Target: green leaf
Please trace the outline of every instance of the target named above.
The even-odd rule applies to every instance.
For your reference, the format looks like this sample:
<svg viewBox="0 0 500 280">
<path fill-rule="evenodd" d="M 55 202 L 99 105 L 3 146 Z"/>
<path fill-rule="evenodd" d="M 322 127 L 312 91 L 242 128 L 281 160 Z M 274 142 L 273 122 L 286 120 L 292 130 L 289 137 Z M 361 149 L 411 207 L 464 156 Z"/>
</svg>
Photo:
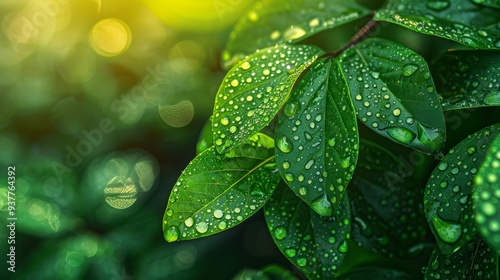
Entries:
<svg viewBox="0 0 500 280">
<path fill-rule="evenodd" d="M 233 66 L 247 55 L 254 52 L 255 50 L 283 43 L 294 43 L 325 30 L 333 28 L 347 23 L 368 15 L 371 11 L 361 6 L 354 1 L 331 0 L 327 4 L 322 0 L 292 0 L 288 1 L 276 0 L 262 1 L 257 2 L 254 9 L 248 12 L 247 16 L 242 18 L 237 24 L 231 34 L 223 55 L 224 65 L 226 69 Z"/>
<path fill-rule="evenodd" d="M 488 6 L 494 8 L 500 8 L 500 0 L 470 0 L 474 3 L 480 5 Z"/>
<path fill-rule="evenodd" d="M 224 160 L 219 157 L 211 147 L 199 154 L 184 170 L 171 192 L 163 220 L 163 227 L 165 239 L 170 242 L 198 238 L 214 234 L 233 227 L 237 225 L 257 212 L 268 200 L 280 180 L 274 161 L 272 139 L 262 134 L 256 134 L 246 142 L 232 151 Z"/>
<path fill-rule="evenodd" d="M 478 227 L 479 231 L 488 244 L 496 250 L 500 252 L 500 167 L 500 136 L 497 136 L 490 146 L 487 152 L 486 157 L 474 179 L 473 202 L 473 209 L 475 213 L 475 220 Z"/>
<path fill-rule="evenodd" d="M 443 112 L 426 62 L 420 55 L 403 46 L 391 41 L 375 38 L 370 38 L 345 51 L 340 58 L 341 64 L 347 78 L 352 99 L 359 119 L 373 131 L 397 143 L 428 153 L 436 153 L 442 147 L 445 137 L 445 122 Z"/>
<path fill-rule="evenodd" d="M 423 269 L 425 275 L 425 279 L 468 279 L 466 280 L 498 279 L 498 256 L 477 234 L 473 239 L 465 244 L 456 252 L 449 256 L 443 255 L 436 248 L 430 258 L 428 266 Z"/>
<path fill-rule="evenodd" d="M 358 280 L 375 279 L 373 280 L 382 279 L 405 280 L 409 280 L 416 279 L 409 275 L 401 271 L 395 269 L 378 267 L 363 267 L 359 268 L 356 268 L 343 275 L 338 278 L 340 280 Z"/>
<path fill-rule="evenodd" d="M 474 222 L 474 213 L 472 210 L 472 199 L 471 199 L 473 179 L 485 157 L 487 152 L 487 147 L 500 132 L 500 123 L 483 129 L 469 136 L 449 151 L 448 155 L 444 157 L 432 173 L 426 187 L 424 197 L 424 208 L 431 230 L 436 238 L 440 252 L 445 255 L 449 255 L 456 251 L 465 243 L 472 239 L 477 231 Z"/>
<path fill-rule="evenodd" d="M 259 270 L 249 269 L 245 269 L 236 275 L 232 280 L 295 280 L 299 279 L 289 271 L 278 265 L 269 265 Z"/>
<path fill-rule="evenodd" d="M 319 214 L 325 216 L 331 216 L 341 201 L 347 185 L 355 169 L 358 151 L 358 137 L 356 117 L 349 95 L 346 82 L 338 62 L 330 57 L 317 62 L 307 72 L 294 89 L 278 121 L 275 133 L 276 149 L 276 161 L 281 175 L 293 191 Z"/>
<path fill-rule="evenodd" d="M 299 76 L 316 58 L 322 51 L 314 46 L 291 46 L 283 45 L 265 49 L 251 55 L 230 70 L 224 79 L 217 94 L 214 108 L 212 128 L 215 148 L 218 153 L 224 153 L 243 143 L 246 139 L 263 129 L 275 116 L 286 100 L 295 82 Z"/>
<path fill-rule="evenodd" d="M 443 98 L 442 105 L 444 110 L 449 110 L 500 105 L 500 53 L 487 51 L 449 51 L 442 56 L 435 62 L 431 68 L 438 92 Z"/>
<path fill-rule="evenodd" d="M 500 49 L 500 30 L 497 25 L 500 20 L 500 14 L 497 10 L 482 6 L 476 5 L 470 0 L 428 0 L 424 1 L 404 0 L 389 0 L 383 7 L 376 12 L 374 19 L 394 23 L 415 31 L 421 33 L 449 39 L 476 49 Z"/>
<path fill-rule="evenodd" d="M 353 220 L 351 238 L 358 245 L 376 253 L 380 253 L 391 258 L 396 257 L 411 257 L 419 252 L 418 248 L 425 238 L 427 226 L 422 204 L 423 190 L 414 177 L 405 177 L 396 178 L 398 171 L 406 168 L 406 163 L 387 150 L 373 143 L 363 140 L 360 144 L 360 155 L 357 168 L 349 186 L 348 191 L 351 202 Z"/>
<path fill-rule="evenodd" d="M 347 194 L 345 195 L 341 204 L 336 210 L 334 217 L 325 217 L 319 215 L 300 199 L 284 184 L 280 184 L 271 198 L 264 208 L 267 225 L 274 241 L 282 253 L 300 270 L 310 279 L 334 279 L 337 270 L 342 262 L 348 247 L 347 241 L 350 233 L 350 212 Z"/>
</svg>

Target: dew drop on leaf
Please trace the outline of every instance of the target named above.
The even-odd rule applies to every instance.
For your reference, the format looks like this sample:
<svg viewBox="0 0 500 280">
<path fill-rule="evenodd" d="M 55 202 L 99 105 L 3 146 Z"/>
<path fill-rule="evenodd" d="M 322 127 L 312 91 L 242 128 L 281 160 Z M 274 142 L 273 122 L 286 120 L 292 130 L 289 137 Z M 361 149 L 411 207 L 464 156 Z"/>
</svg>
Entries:
<svg viewBox="0 0 500 280">
<path fill-rule="evenodd" d="M 458 224 L 449 223 L 441 219 L 436 215 L 435 214 L 432 218 L 432 224 L 437 234 L 441 240 L 447 243 L 453 243 L 457 241 L 460 237 L 462 233 L 462 226 Z"/>
<path fill-rule="evenodd" d="M 291 28 L 285 31 L 283 35 L 284 39 L 287 40 L 294 40 L 302 37 L 306 35 L 307 33 L 305 30 L 299 27 L 291 26 Z"/>
<path fill-rule="evenodd" d="M 391 127 L 393 128 L 388 128 L 385 130 L 387 134 L 397 141 L 402 143 L 407 144 L 411 142 L 415 139 L 415 135 L 409 130 L 407 128 L 401 127 Z"/>
<path fill-rule="evenodd" d="M 286 228 L 284 227 L 277 227 L 274 232 L 274 234 L 276 238 L 276 239 L 281 240 L 282 240 L 286 237 L 287 233 Z"/>
<path fill-rule="evenodd" d="M 208 230 L 208 224 L 205 222 L 201 222 L 196 224 L 196 230 L 200 233 L 202 234 L 207 232 Z"/>
<path fill-rule="evenodd" d="M 194 219 L 191 217 L 187 218 L 184 222 L 185 226 L 189 228 L 189 227 L 193 226 L 194 222 Z"/>
<path fill-rule="evenodd" d="M 339 252 L 344 253 L 346 253 L 348 249 L 348 245 L 347 240 L 344 240 L 338 247 Z"/>
<path fill-rule="evenodd" d="M 292 248 L 288 248 L 290 249 L 285 249 L 285 253 L 288 257 L 292 257 L 291 258 L 296 256 L 297 250 Z"/>
<path fill-rule="evenodd" d="M 299 111 L 300 107 L 300 106 L 298 103 L 294 102 L 290 102 L 285 105 L 284 112 L 286 116 L 291 117 L 295 115 Z"/>
<path fill-rule="evenodd" d="M 301 258 L 297 260 L 297 265 L 301 267 L 306 266 L 307 264 L 307 260 L 305 258 Z"/>
<path fill-rule="evenodd" d="M 177 227 L 170 227 L 169 229 L 165 231 L 165 237 L 166 241 L 171 242 L 173 242 L 177 240 L 179 236 L 179 229 L 178 231 Z"/>
<path fill-rule="evenodd" d="M 325 195 L 318 198 L 312 202 L 311 207 L 315 212 L 322 216 L 332 216 L 333 214 L 333 208 L 331 202 L 327 199 L 326 195 Z"/>
<path fill-rule="evenodd" d="M 433 10 L 438 11 L 442 11 L 446 9 L 450 6 L 450 2 L 447 0 L 428 0 L 426 4 L 427 7 Z"/>
<path fill-rule="evenodd" d="M 292 143 L 285 137 L 287 136 L 283 136 L 278 139 L 276 145 L 279 150 L 284 153 L 289 153 L 292 151 L 293 147 Z"/>
<path fill-rule="evenodd" d="M 416 72 L 419 68 L 417 65 L 413 64 L 407 64 L 402 67 L 402 72 L 403 76 L 409 77 L 410 76 Z"/>
</svg>

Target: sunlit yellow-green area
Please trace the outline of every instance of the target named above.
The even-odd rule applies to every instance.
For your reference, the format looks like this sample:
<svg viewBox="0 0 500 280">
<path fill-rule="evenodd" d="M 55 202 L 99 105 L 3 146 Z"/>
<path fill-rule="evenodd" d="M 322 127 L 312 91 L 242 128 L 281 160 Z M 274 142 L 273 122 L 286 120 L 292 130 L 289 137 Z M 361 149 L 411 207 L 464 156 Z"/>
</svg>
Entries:
<svg viewBox="0 0 500 280">
<path fill-rule="evenodd" d="M 15 229 L 16 279 L 161 279 L 202 279 L 202 272 L 210 266 L 194 269 L 203 254 L 221 242 L 212 242 L 202 245 L 166 245 L 161 230 L 161 219 L 169 192 L 180 172 L 195 153 L 195 143 L 201 128 L 211 114 L 215 94 L 225 72 L 220 68 L 220 54 L 232 25 L 254 2 L 247 0 L 172 1 L 92 0 L 8 0 L 0 2 L 0 217 L 4 228 L 8 217 L 17 217 Z M 1 262 L 6 263 L 9 244 L 5 243 L 10 232 L 1 230 Z M 6 186 L 9 166 L 15 167 L 15 190 L 9 190 Z M 0 279 L 14 279 L 4 266 L 0 272 Z"/>
</svg>

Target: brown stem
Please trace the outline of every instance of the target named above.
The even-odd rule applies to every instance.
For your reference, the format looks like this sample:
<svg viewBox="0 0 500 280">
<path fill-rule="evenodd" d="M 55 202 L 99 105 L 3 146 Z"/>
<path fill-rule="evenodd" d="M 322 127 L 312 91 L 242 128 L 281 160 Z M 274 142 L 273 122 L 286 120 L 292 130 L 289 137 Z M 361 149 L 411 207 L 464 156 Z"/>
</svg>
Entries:
<svg viewBox="0 0 500 280">
<path fill-rule="evenodd" d="M 350 40 L 349 42 L 340 49 L 336 51 L 332 52 L 325 53 L 322 57 L 336 57 L 346 50 L 347 49 L 357 44 L 367 38 L 370 33 L 376 28 L 378 24 L 379 23 L 372 19 L 364 25 Z"/>
</svg>

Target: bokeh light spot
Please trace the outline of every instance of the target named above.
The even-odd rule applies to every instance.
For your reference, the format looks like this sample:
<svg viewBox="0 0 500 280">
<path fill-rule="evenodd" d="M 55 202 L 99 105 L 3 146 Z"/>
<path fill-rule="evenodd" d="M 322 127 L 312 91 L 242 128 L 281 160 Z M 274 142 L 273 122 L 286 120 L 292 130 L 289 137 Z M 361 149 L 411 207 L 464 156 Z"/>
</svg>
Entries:
<svg viewBox="0 0 500 280">
<path fill-rule="evenodd" d="M 90 41 L 91 45 L 96 52 L 101 55 L 108 57 L 115 56 L 127 50 L 129 46 L 132 39 L 132 35 L 129 27 L 126 23 L 121 20 L 114 18 L 109 18 L 100 21 L 94 25 L 90 35 Z"/>
<path fill-rule="evenodd" d="M 108 204 L 112 207 L 118 209 L 125 209 L 131 206 L 137 199 L 137 188 L 132 179 L 128 177 L 117 176 L 110 180 L 104 190 L 105 199 Z"/>
<path fill-rule="evenodd" d="M 188 100 L 184 100 L 174 105 L 159 105 L 159 113 L 163 121 L 167 124 L 173 127 L 181 127 L 185 126 L 189 124 L 193 118 L 194 114 L 194 108 L 192 103 Z"/>
</svg>

